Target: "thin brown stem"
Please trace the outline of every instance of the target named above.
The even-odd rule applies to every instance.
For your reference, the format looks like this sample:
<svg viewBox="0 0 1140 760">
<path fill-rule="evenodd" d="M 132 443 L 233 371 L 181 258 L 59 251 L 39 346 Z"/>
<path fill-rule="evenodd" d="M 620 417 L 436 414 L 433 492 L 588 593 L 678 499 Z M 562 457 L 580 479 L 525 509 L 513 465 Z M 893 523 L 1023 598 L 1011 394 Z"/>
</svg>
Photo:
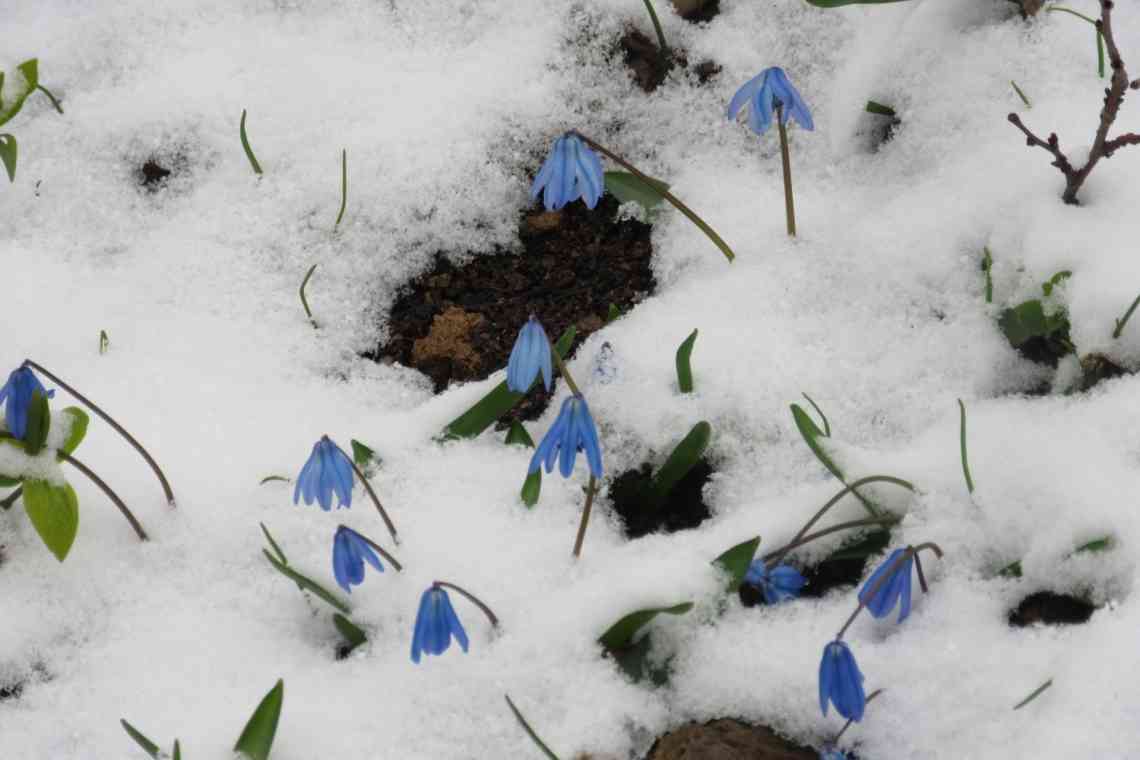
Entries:
<svg viewBox="0 0 1140 760">
<path fill-rule="evenodd" d="M 56 451 L 59 458 L 73 466 L 87 477 L 100 488 L 111 501 L 115 504 L 137 534 L 140 540 L 144 541 L 148 540 L 148 536 L 137 519 L 118 495 L 95 473 L 78 459 L 62 451 Z"/>
<path fill-rule="evenodd" d="M 23 365 L 30 367 L 60 386 L 83 404 L 108 424 L 130 443 L 149 465 L 159 480 L 166 496 L 168 502 L 171 507 L 175 506 L 175 498 L 170 485 L 163 472 L 155 460 L 139 442 L 124 428 L 97 405 L 74 388 L 36 362 L 26 358 Z"/>
<path fill-rule="evenodd" d="M 770 563 L 772 558 L 781 559 L 791 551 L 818 539 L 837 532 L 854 528 L 875 525 L 890 525 L 898 522 L 899 518 L 891 516 L 874 518 L 864 518 L 840 523 L 823 530 L 803 536 L 797 540 L 766 554 L 762 558 L 766 564 Z"/>
<path fill-rule="evenodd" d="M 341 524 L 337 527 L 349 529 L 372 548 L 379 552 L 395 569 L 398 572 L 402 571 L 402 565 L 389 553 L 378 544 L 367 536 Z"/>
<path fill-rule="evenodd" d="M 372 487 L 367 478 L 357 465 L 351 456 L 350 456 L 337 446 L 338 451 L 344 456 L 361 482 L 373 503 L 376 507 L 386 526 L 394 542 L 398 546 L 400 544 L 395 527 Z"/>
<path fill-rule="evenodd" d="M 451 583 L 437 580 L 433 582 L 433 586 L 438 587 L 446 587 L 454 590 L 462 595 L 474 604 L 486 615 L 493 626 L 498 628 L 499 622 L 497 617 L 485 603 L 463 588 Z"/>
<path fill-rule="evenodd" d="M 787 234 L 795 238 L 796 232 L 795 214 L 790 163 L 790 154 L 786 127 L 784 121 L 782 104 L 776 104 L 776 118 L 779 135 L 783 173 L 786 214 Z"/>
<path fill-rule="evenodd" d="M 559 372 L 566 382 L 568 387 L 573 394 L 577 396 L 581 395 L 580 391 L 573 379 L 559 353 L 553 345 L 551 345 L 550 354 Z"/>
<path fill-rule="evenodd" d="M 843 735 L 854 722 L 854 719 L 848 719 L 843 727 L 833 738 L 831 744 L 837 744 Z M 866 696 L 865 704 L 869 704 L 885 690 L 882 689 L 878 689 Z"/>
<path fill-rule="evenodd" d="M 586 499 L 572 554 L 575 558 L 579 557 L 583 543 L 591 511 L 596 488 L 596 481 L 595 477 L 591 475 L 588 482 L 587 488 Z"/>
</svg>

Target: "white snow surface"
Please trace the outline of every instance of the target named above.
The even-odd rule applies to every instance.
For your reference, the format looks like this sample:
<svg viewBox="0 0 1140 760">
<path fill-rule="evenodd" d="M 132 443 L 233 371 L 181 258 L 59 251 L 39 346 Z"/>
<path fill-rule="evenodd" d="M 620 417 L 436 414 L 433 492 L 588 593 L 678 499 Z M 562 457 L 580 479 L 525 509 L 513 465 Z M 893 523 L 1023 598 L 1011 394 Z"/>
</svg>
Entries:
<svg viewBox="0 0 1140 760">
<path fill-rule="evenodd" d="M 817 708 L 818 657 L 856 604 L 853 589 L 772 608 L 717 607 L 722 582 L 709 560 L 754 534 L 775 549 L 840 487 L 804 446 L 787 408 L 806 390 L 830 416 L 839 458 L 851 477 L 883 473 L 914 481 L 917 496 L 883 485 L 872 492 L 904 517 L 893 543 L 939 542 L 946 557 L 925 562 L 932 585 L 903 626 L 862 616 L 847 635 L 870 689 L 887 689 L 845 737 L 865 759 L 1136 757 L 1139 607 L 1132 598 L 1140 543 L 1140 381 L 1122 377 L 1080 395 L 1018 396 L 1051 373 L 1016 356 L 996 327 L 996 316 L 1061 268 L 1074 273 L 1060 290 L 1081 355 L 1100 351 L 1126 367 L 1140 367 L 1140 323 L 1112 340 L 1113 324 L 1140 290 L 1140 149 L 1124 149 L 1093 172 L 1079 209 L 1060 203 L 1061 175 L 1004 118 L 1017 109 L 1031 128 L 1072 148 L 1091 142 L 1103 94 L 1088 24 L 1059 13 L 1024 23 L 1004 0 L 929 0 L 823 12 L 799 0 L 724 0 L 713 22 L 692 26 L 658 3 L 670 43 L 724 66 L 707 87 L 679 73 L 651 96 L 633 86 L 614 44 L 626 24 L 652 31 L 638 0 L 264 0 L 102 3 L 77 0 L 10 0 L 4 5 L 4 69 L 38 55 L 41 80 L 63 99 L 63 117 L 37 94 L 5 128 L 21 140 L 17 182 L 0 187 L 0 271 L 5 303 L 0 365 L 34 358 L 110 410 L 157 456 L 179 497 L 171 510 L 149 469 L 116 434 L 95 417 L 78 454 L 127 500 L 154 539 L 142 545 L 99 490 L 68 468 L 81 500 L 81 532 L 65 564 L 53 559 L 19 508 L 0 513 L 0 682 L 27 681 L 20 698 L 0 700 L 0 758 L 142 758 L 117 722 L 123 716 L 167 748 L 179 736 L 187 758 L 226 758 L 249 713 L 278 677 L 286 686 L 273 760 L 367 755 L 400 760 L 539 756 L 502 701 L 508 692 L 560 757 L 641 758 L 657 735 L 686 721 L 736 715 L 817 747 L 842 724 Z M 577 127 L 665 180 L 737 250 L 733 265 L 676 211 L 663 210 L 652 232 L 658 292 L 584 343 L 570 366 L 583 378 L 603 341 L 613 345 L 614 380 L 584 384 L 600 432 L 608 476 L 662 457 L 698 419 L 712 422 L 715 475 L 705 493 L 715 515 L 695 530 L 628 541 L 602 499 L 578 561 L 570 557 L 585 475 L 545 477 L 540 505 L 528 511 L 517 498 L 530 454 L 490 432 L 473 441 L 435 442 L 438 431 L 504 376 L 433 394 L 419 372 L 359 358 L 380 339 L 397 288 L 430 266 L 433 254 L 512 246 L 529 182 L 554 136 Z M 350 600 L 371 641 L 341 662 L 328 611 L 268 567 L 258 522 L 271 528 L 292 563 L 332 587 L 331 538 L 340 520 L 392 547 L 406 571 L 369 572 Z M 395 548 L 359 487 L 351 511 L 292 505 L 290 484 L 258 484 L 265 474 L 296 475 L 316 438 L 364 440 L 384 458 L 373 482 L 403 537 Z M 778 143 L 723 118 L 734 88 L 768 65 L 782 65 L 814 110 L 816 131 L 790 130 L 800 238 L 785 236 Z M 600 655 L 594 639 L 626 611 L 688 600 L 696 610 L 653 623 L 655 646 L 676 656 L 667 688 L 633 684 Z M 418 596 L 434 578 L 456 582 L 485 599 L 503 621 L 496 635 L 472 605 L 453 597 L 472 644 L 413 666 L 408 654 Z M 1101 606 L 1084 626 L 1012 629 L 1006 615 L 1022 597 L 1043 589 L 1088 595 Z M 871 151 L 866 99 L 892 103 L 903 122 L 892 141 Z M 1119 47 L 1140 76 L 1140 8 L 1117 2 Z M 696 326 L 695 394 L 676 393 L 673 348 Z M 152 153 L 182 166 L 163 191 L 141 191 L 132 173 Z M 967 403 L 974 496 L 965 491 L 958 453 L 958 397 Z M 296 298 L 301 275 L 317 262 L 308 296 L 322 328 L 311 328 Z M 265 176 L 255 178 L 238 143 L 241 110 Z M 981 247 L 994 252 L 994 304 L 982 300 Z M 338 231 L 340 149 L 348 149 L 349 197 Z M 1111 551 L 1070 556 L 1074 546 L 1111 534 Z M 1117 130 L 1140 126 L 1140 100 L 1125 102 Z M 838 547 L 839 536 L 796 554 L 802 565 Z M 1017 713 L 1011 707 L 1049 677 L 1054 687 Z M 555 418 L 560 397 L 529 430 L 537 438 Z M 849 498 L 824 523 L 862 515 Z M 1034 102 L 1026 111 L 1008 82 L 1013 78 Z M 995 575 L 1021 558 L 1021 580 Z M 110 352 L 98 354 L 98 330 L 110 334 Z"/>
</svg>

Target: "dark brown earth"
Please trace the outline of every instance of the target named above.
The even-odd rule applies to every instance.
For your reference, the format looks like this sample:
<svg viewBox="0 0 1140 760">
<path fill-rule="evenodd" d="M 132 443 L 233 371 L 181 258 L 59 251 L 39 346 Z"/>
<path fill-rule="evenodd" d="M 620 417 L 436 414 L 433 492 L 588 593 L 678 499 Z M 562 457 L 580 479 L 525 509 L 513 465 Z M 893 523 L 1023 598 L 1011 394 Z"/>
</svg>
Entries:
<svg viewBox="0 0 1140 760">
<path fill-rule="evenodd" d="M 630 69 L 636 84 L 646 92 L 652 92 L 663 83 L 668 74 L 674 67 L 689 69 L 689 63 L 684 50 L 672 50 L 667 58 L 662 57 L 656 41 L 645 34 L 635 29 L 630 29 L 621 37 L 619 44 L 623 54 L 625 63 Z M 704 60 L 692 67 L 691 71 L 697 78 L 699 83 L 704 84 L 721 72 L 721 67 L 711 60 Z"/>
<path fill-rule="evenodd" d="M 150 190 L 154 190 L 163 184 L 167 177 L 171 175 L 172 171 L 159 163 L 158 159 L 152 157 L 145 162 L 136 172 L 136 178 L 142 186 Z"/>
<path fill-rule="evenodd" d="M 690 723 L 680 727 L 660 737 L 644 760 L 818 760 L 818 755 L 815 751 L 799 746 L 780 736 L 765 726 L 756 726 L 734 719 L 719 719 L 704 724 Z"/>
<path fill-rule="evenodd" d="M 622 519 L 627 538 L 633 539 L 657 532 L 669 533 L 697 527 L 712 514 L 702 497 L 703 488 L 713 471 L 707 460 L 701 459 L 675 486 L 662 506 L 651 510 L 649 492 L 652 473 L 651 467 L 647 462 L 639 469 L 626 471 L 615 478 L 609 488 L 609 496 L 614 509 Z"/>
<path fill-rule="evenodd" d="M 1040 623 L 1056 625 L 1061 624 L 1078 624 L 1087 622 L 1096 608 L 1086 600 L 1067 595 L 1062 595 L 1047 591 L 1031 594 L 1022 601 L 1015 610 L 1010 611 L 1008 619 L 1011 626 L 1018 627 L 1025 627 Z"/>
</svg>

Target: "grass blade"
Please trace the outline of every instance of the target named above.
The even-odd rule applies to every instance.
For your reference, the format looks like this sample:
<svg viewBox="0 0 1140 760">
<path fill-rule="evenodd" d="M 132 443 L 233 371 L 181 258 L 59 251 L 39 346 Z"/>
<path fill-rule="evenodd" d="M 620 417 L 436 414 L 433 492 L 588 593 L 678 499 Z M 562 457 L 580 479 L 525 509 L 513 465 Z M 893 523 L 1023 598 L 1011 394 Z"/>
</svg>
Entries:
<svg viewBox="0 0 1140 760">
<path fill-rule="evenodd" d="M 509 695 L 504 695 L 507 703 L 515 717 L 528 735 L 543 753 L 551 760 L 560 760 L 538 736 L 509 697 Z"/>
<path fill-rule="evenodd" d="M 247 111 L 243 109 L 240 121 L 240 138 L 243 149 L 248 160 L 255 174 L 260 175 L 263 173 L 262 169 L 254 154 L 248 139 L 246 129 L 246 121 Z"/>
</svg>

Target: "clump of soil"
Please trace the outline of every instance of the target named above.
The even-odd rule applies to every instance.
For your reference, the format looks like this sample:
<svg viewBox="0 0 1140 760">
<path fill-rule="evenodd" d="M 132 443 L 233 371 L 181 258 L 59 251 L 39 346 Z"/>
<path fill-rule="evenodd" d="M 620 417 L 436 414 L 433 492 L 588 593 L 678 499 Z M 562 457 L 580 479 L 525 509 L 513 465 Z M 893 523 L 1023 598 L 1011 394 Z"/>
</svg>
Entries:
<svg viewBox="0 0 1140 760">
<path fill-rule="evenodd" d="M 681 18 L 694 23 L 708 22 L 720 13 L 720 0 L 673 0 L 674 7 Z"/>
<path fill-rule="evenodd" d="M 673 730 L 657 739 L 644 760 L 818 760 L 818 753 L 789 741 L 763 725 L 754 726 L 736 719 L 723 718 L 704 723 L 690 723 Z"/>
<path fill-rule="evenodd" d="M 577 330 L 575 345 L 603 325 L 612 303 L 624 313 L 656 289 L 651 263 L 650 226 L 632 219 L 616 219 L 619 203 L 607 193 L 593 211 L 578 200 L 558 211 L 529 210 L 520 217 L 519 236 L 524 251 L 516 254 L 503 251 L 474 256 L 463 266 L 454 265 L 448 255 L 439 254 L 432 269 L 413 281 L 394 303 L 388 320 L 387 341 L 364 356 L 376 360 L 392 359 L 429 375 L 437 394 L 453 383 L 481 379 L 505 367 L 519 330 L 532 313 L 538 317 L 553 342 L 572 324 Z M 520 407 L 534 415 L 545 407 L 546 396 L 540 385 Z"/>
<path fill-rule="evenodd" d="M 1092 353 L 1080 358 L 1080 363 L 1082 374 L 1079 390 L 1083 392 L 1089 390 L 1101 382 L 1105 380 L 1126 376 L 1133 373 L 1118 365 L 1102 354 Z"/>
<path fill-rule="evenodd" d="M 686 475 L 679 480 L 663 503 L 656 508 L 651 506 L 650 486 L 652 481 L 652 468 L 647 462 L 639 469 L 629 470 L 617 476 L 609 486 L 609 496 L 614 509 L 622 518 L 627 538 L 633 539 L 657 532 L 669 533 L 697 527 L 712 514 L 703 500 L 703 489 L 714 470 L 705 458 L 701 458 Z"/>
<path fill-rule="evenodd" d="M 1043 591 L 1031 595 L 1022 600 L 1018 607 L 1009 613 L 1008 620 L 1010 625 L 1016 627 L 1025 627 L 1040 623 L 1052 625 L 1078 624 L 1087 622 L 1096 608 L 1087 601 L 1070 595 L 1062 595 L 1047 591 Z"/>
<path fill-rule="evenodd" d="M 623 54 L 625 64 L 630 68 L 637 85 L 646 92 L 652 92 L 663 83 L 669 72 L 676 66 L 685 69 L 690 68 L 685 52 L 681 50 L 671 50 L 669 55 L 663 57 L 656 42 L 648 36 L 635 29 L 630 29 L 621 37 L 619 44 Z M 692 71 L 700 84 L 704 84 L 721 72 L 721 67 L 712 60 L 704 60 L 692 67 Z"/>
<path fill-rule="evenodd" d="M 135 176 L 141 187 L 152 192 L 156 191 L 165 185 L 169 176 L 173 173 L 173 168 L 167 168 L 166 164 L 175 167 L 174 163 L 168 160 L 152 156 L 145 161 L 135 172 Z"/>
</svg>

